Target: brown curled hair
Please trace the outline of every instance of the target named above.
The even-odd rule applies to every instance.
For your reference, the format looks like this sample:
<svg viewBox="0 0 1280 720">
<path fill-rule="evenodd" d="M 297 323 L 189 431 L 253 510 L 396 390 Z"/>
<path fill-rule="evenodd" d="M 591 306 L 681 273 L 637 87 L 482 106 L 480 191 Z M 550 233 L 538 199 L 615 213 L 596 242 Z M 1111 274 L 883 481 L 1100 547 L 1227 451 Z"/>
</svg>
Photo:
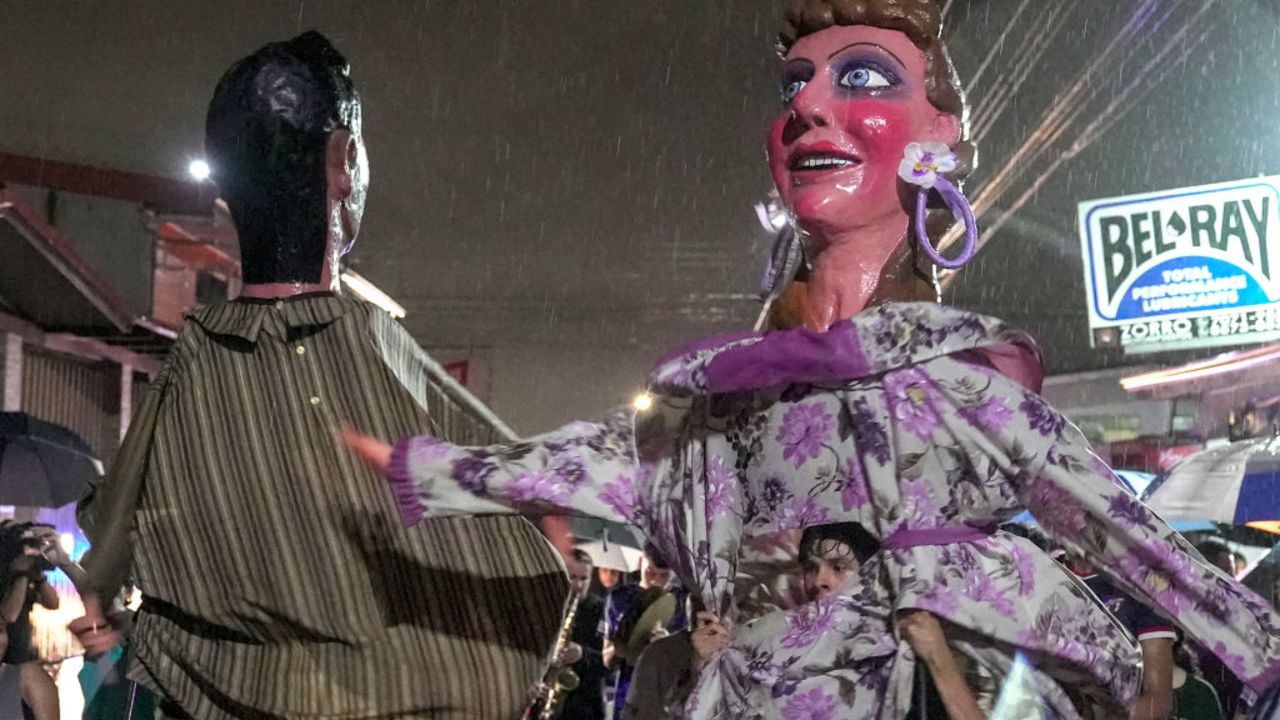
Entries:
<svg viewBox="0 0 1280 720">
<path fill-rule="evenodd" d="M 778 40 L 778 51 L 782 56 L 802 37 L 835 26 L 863 25 L 902 32 L 922 51 L 926 64 L 925 81 L 927 98 L 934 107 L 959 119 L 961 123 L 961 138 L 954 148 L 958 162 L 956 170 L 947 176 L 954 182 L 964 180 L 976 165 L 976 147 L 968 140 L 967 107 L 964 91 L 942 37 L 942 12 L 933 0 L 789 0 Z"/>
</svg>

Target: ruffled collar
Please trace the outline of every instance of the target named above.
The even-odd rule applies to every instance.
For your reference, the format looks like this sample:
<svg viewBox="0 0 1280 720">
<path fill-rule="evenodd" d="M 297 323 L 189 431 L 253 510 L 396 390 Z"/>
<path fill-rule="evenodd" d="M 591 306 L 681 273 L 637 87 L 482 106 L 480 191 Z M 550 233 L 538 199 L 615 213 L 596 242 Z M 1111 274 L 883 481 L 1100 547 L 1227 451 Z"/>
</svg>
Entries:
<svg viewBox="0 0 1280 720">
<path fill-rule="evenodd" d="M 994 318 L 938 304 L 920 303 L 892 303 L 869 309 L 822 332 L 801 329 L 760 333 L 738 333 L 704 340 L 682 348 L 664 357 L 650 374 L 650 388 L 655 393 L 674 396 L 707 395 L 754 391 L 800 383 L 816 384 L 857 380 L 950 355 L 993 368 L 1038 393 L 1044 374 L 1039 348 L 1028 334 Z"/>
</svg>

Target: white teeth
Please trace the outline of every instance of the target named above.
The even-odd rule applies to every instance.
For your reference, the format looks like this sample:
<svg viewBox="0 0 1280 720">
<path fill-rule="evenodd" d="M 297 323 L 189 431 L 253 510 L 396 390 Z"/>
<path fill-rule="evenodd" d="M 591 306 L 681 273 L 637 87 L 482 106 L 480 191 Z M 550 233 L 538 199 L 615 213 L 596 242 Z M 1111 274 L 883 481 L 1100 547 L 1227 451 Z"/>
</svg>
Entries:
<svg viewBox="0 0 1280 720">
<path fill-rule="evenodd" d="M 853 162 L 845 158 L 829 156 L 811 156 L 801 159 L 796 165 L 796 169 L 824 169 L 845 167 L 853 164 Z"/>
</svg>

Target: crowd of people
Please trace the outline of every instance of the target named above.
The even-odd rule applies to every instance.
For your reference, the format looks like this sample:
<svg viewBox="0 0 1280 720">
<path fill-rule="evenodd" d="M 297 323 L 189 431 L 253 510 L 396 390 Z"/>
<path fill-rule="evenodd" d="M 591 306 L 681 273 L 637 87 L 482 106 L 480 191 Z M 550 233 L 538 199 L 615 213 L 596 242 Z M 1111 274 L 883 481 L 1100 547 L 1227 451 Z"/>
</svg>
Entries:
<svg viewBox="0 0 1280 720">
<path fill-rule="evenodd" d="M 655 547 L 647 546 L 635 577 L 611 568 L 599 568 L 592 583 L 592 559 L 577 549 L 568 565 L 574 593 L 580 599 L 568 650 L 555 656 L 552 675 L 568 667 L 581 679 L 556 716 L 564 720 L 660 720 L 678 716 L 704 666 L 728 646 L 728 630 L 690 594 L 681 589 Z M 1151 608 L 1123 593 L 1092 569 L 1084 558 L 1069 554 L 1033 525 L 1008 523 L 1001 530 L 1026 538 L 1059 559 L 1123 624 L 1140 645 L 1143 687 L 1128 716 L 1132 720 L 1232 720 L 1240 709 L 1241 683 L 1207 649 L 1185 641 L 1174 625 Z M 809 526 L 800 537 L 795 571 L 806 603 L 831 602 L 857 585 L 859 570 L 880 548 L 880 544 L 856 522 Z M 965 676 L 953 658 L 937 657 L 920 672 L 921 693 L 907 718 L 947 718 L 947 695 L 968 695 L 968 686 L 982 684 Z M 622 621 L 640 593 L 657 588 L 669 592 L 681 602 L 683 613 L 641 630 L 646 635 L 635 645 L 644 649 L 630 660 L 617 654 L 618 644 L 630 641 Z M 1221 538 L 1200 538 L 1195 547 L 1205 558 L 1233 576 L 1244 571 L 1244 557 Z M 525 717 L 538 718 L 544 706 L 536 700 Z"/>
<path fill-rule="evenodd" d="M 553 717 L 563 720 L 660 720 L 677 716 L 705 665 L 728 646 L 728 630 L 682 587 L 655 546 L 646 545 L 636 573 L 594 565 L 589 553 L 575 548 L 566 559 L 573 610 L 567 619 L 569 632 L 552 657 L 547 678 L 552 684 L 568 670 L 575 678 L 558 703 Z M 1134 635 L 1142 650 L 1143 686 L 1130 719 L 1229 720 L 1236 717 L 1242 685 L 1213 654 L 1184 641 L 1174 626 L 1154 610 L 1125 595 L 1091 569 L 1085 559 L 1064 552 L 1034 526 L 1009 523 L 1001 530 L 1026 538 L 1062 561 Z M 56 531 L 50 526 L 4 521 L 0 526 L 0 558 L 8 569 L 0 604 L 5 620 L 0 639 L 5 658 L 0 666 L 0 720 L 58 719 L 58 692 L 32 645 L 30 612 L 35 603 L 54 610 L 59 602 L 45 575 L 56 568 L 80 582 L 85 574 L 59 544 Z M 880 550 L 880 544 L 857 523 L 837 523 L 807 527 L 799 540 L 795 571 L 805 603 L 831 602 L 855 586 L 861 566 Z M 85 672 L 98 678 L 85 687 L 86 718 L 124 718 L 150 718 L 154 711 L 154 696 L 124 679 L 122 647 L 98 659 Z M 922 668 L 918 681 L 923 689 L 907 718 L 947 718 L 947 693 L 968 694 L 973 681 L 952 660 L 926 664 L 942 671 L 939 677 Z M 1210 537 L 1197 541 L 1196 550 L 1227 573 L 1238 575 L 1244 568 L 1244 557 L 1221 539 Z M 642 627 L 639 617 L 663 595 L 671 595 L 676 612 L 656 614 Z M 548 684 L 544 683 L 523 716 L 531 720 L 545 717 Z"/>
</svg>

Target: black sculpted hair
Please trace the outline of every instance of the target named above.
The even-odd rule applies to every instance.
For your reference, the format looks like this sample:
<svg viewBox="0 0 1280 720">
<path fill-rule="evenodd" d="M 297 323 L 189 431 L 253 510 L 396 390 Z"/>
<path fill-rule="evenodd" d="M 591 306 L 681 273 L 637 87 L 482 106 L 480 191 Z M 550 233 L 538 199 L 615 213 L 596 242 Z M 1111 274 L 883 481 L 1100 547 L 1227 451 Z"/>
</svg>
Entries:
<svg viewBox="0 0 1280 720">
<path fill-rule="evenodd" d="M 360 136 L 361 102 L 349 75 L 348 62 L 323 35 L 312 30 L 289 41 L 269 44 L 232 65 L 219 81 L 207 111 L 205 144 L 215 180 L 230 210 L 239 235 L 245 283 L 314 282 L 320 281 L 327 241 L 325 153 L 329 135 L 340 127 Z"/>
</svg>

